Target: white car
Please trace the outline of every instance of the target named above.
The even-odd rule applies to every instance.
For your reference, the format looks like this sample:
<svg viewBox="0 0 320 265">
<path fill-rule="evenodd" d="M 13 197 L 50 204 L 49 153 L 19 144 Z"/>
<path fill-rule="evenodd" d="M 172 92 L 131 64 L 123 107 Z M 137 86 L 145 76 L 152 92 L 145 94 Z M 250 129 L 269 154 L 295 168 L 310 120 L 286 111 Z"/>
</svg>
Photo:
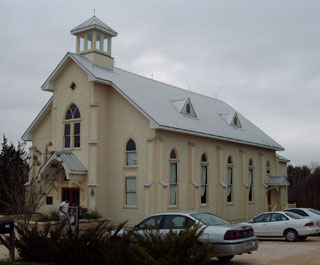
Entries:
<svg viewBox="0 0 320 265">
<path fill-rule="evenodd" d="M 209 213 L 187 212 L 189 213 L 172 212 L 168 213 L 163 213 L 150 216 L 134 227 L 141 233 L 147 228 L 159 229 L 161 233 L 165 233 L 172 229 L 178 231 L 184 229 L 188 226 L 197 223 L 205 226 L 204 232 L 199 239 L 200 242 L 209 244 L 215 246 L 214 251 L 216 257 L 222 261 L 227 261 L 232 259 L 236 255 L 240 255 L 244 253 L 250 253 L 253 251 L 258 249 L 258 239 L 254 235 L 252 227 L 248 225 L 233 225 L 221 218 Z"/>
<path fill-rule="evenodd" d="M 305 240 L 308 236 L 316 234 L 320 232 L 320 227 L 316 225 L 316 221 L 311 218 L 305 218 L 301 216 L 291 212 L 280 211 L 278 212 L 266 212 L 249 221 L 245 223 L 240 223 L 246 225 L 251 225 L 253 228 L 256 236 L 275 237 L 285 237 L 287 241 L 291 242 L 299 240 Z"/>
<path fill-rule="evenodd" d="M 283 211 L 285 211 L 292 212 L 300 215 L 307 218 L 311 218 L 316 220 L 317 221 L 317 225 L 320 226 L 320 211 L 310 208 L 290 208 Z"/>
</svg>

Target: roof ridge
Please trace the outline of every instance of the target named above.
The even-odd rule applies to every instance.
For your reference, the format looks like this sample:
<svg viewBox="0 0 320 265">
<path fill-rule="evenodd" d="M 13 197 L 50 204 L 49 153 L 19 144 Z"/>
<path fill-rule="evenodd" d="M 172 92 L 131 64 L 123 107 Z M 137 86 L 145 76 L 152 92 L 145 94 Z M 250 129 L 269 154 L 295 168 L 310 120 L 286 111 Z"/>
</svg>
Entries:
<svg viewBox="0 0 320 265">
<path fill-rule="evenodd" d="M 175 88 L 200 96 L 207 98 L 209 98 L 218 101 L 226 103 L 224 101 L 213 97 L 198 93 L 193 91 L 187 90 L 177 86 L 173 85 L 157 80 L 149 78 L 140 74 L 134 73 L 127 70 L 122 69 L 117 67 L 113 67 L 118 70 L 126 72 L 130 74 L 135 75 L 142 78 L 159 83 Z"/>
</svg>

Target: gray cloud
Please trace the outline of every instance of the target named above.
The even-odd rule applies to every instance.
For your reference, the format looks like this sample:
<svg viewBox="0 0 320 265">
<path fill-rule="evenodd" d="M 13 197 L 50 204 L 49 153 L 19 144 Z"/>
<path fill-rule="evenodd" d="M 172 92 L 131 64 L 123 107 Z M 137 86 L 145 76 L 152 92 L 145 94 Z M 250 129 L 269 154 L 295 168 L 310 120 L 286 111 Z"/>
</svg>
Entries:
<svg viewBox="0 0 320 265">
<path fill-rule="evenodd" d="M 320 94 L 319 90 L 320 80 L 318 72 L 320 68 L 320 18 L 318 14 L 320 2 L 308 0 L 303 1 L 295 0 L 236 0 L 168 1 L 143 0 L 137 1 L 122 0 L 98 1 L 34 1 L 16 1 L 2 0 L 0 4 L 0 21 L 3 26 L 1 37 L 0 66 L 1 83 L 0 88 L 0 133 L 4 132 L 13 142 L 17 141 L 49 98 L 51 93 L 41 91 L 40 87 L 67 51 L 74 51 L 75 42 L 70 30 L 91 16 L 95 7 L 97 16 L 119 32 L 119 36 L 113 41 L 113 53 L 118 67 L 150 77 L 152 73 L 155 79 L 213 97 L 217 97 L 227 102 L 286 148 L 283 154 L 297 164 L 320 161 L 320 141 L 318 136 L 320 129 L 318 121 Z"/>
</svg>

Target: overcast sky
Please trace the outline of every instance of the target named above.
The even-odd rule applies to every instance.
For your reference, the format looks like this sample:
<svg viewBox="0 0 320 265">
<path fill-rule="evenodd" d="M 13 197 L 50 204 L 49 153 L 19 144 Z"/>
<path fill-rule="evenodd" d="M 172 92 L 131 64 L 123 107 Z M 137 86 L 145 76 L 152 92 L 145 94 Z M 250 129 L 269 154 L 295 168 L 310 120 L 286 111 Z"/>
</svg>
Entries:
<svg viewBox="0 0 320 265">
<path fill-rule="evenodd" d="M 52 93 L 42 91 L 40 87 L 66 53 L 75 51 L 75 39 L 70 30 L 92 16 L 95 8 L 96 16 L 118 32 L 118 37 L 113 39 L 113 54 L 117 67 L 149 77 L 174 85 L 223 100 L 229 104 L 283 146 L 286 150 L 280 154 L 286 156 L 294 164 L 299 165 L 320 162 L 320 18 L 320 1 L 302 0 L 247 0 L 185 0 L 181 1 L 169 0 L 127 0 L 81 1 L 83 0 L 39 1 L 30 0 L 26 1 L 0 0 L 0 22 L 1 26 L 0 45 L 0 133 L 4 133 L 15 144 L 50 97 Z"/>
</svg>

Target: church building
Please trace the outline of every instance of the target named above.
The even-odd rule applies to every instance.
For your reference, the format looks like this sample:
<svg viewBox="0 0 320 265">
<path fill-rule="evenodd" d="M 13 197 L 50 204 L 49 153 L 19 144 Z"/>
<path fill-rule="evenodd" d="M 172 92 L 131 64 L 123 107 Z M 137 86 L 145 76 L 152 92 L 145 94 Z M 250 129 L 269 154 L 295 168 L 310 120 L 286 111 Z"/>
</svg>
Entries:
<svg viewBox="0 0 320 265">
<path fill-rule="evenodd" d="M 283 209 L 287 204 L 287 191 L 286 168 L 288 160 L 276 153 L 285 149 L 225 102 L 176 87 L 123 70 L 115 67 L 112 55 L 112 40 L 118 33 L 95 16 L 94 16 L 70 31 L 76 38 L 76 53 L 68 52 L 49 76 L 41 88 L 52 96 L 23 135 L 22 140 L 31 141 L 30 154 L 41 151 L 39 170 L 33 169 L 32 174 L 37 174 L 52 186 L 51 191 L 43 196 L 45 201 L 41 211 L 45 212 L 53 208 L 57 209 L 62 200 L 67 198 L 74 204 L 98 211 L 102 216 L 111 218 L 115 223 L 127 220 L 131 226 L 151 214 L 170 211 L 194 211 L 210 212 L 233 222 L 245 220 L 265 211 Z"/>
</svg>

